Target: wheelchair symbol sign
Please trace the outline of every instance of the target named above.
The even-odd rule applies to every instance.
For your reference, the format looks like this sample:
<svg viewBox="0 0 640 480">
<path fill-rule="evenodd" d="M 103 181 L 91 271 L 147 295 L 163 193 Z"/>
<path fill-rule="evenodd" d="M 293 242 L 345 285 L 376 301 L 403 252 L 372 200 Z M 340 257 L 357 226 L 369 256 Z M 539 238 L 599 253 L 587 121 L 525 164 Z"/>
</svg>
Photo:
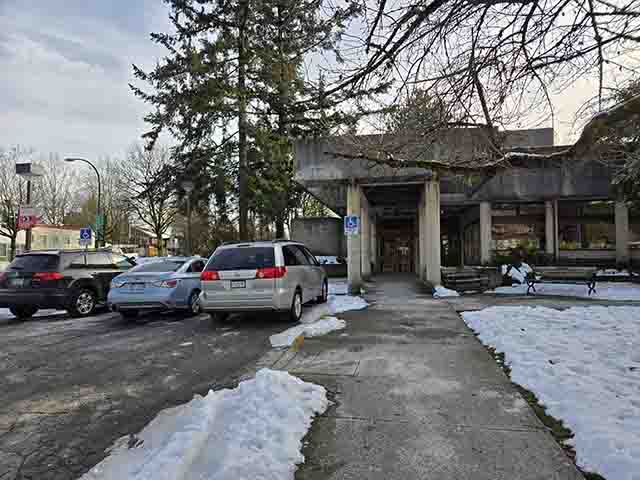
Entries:
<svg viewBox="0 0 640 480">
<path fill-rule="evenodd" d="M 345 235 L 350 236 L 358 235 L 360 226 L 360 218 L 357 216 L 344 216 L 344 229 Z"/>
<path fill-rule="evenodd" d="M 91 243 L 92 237 L 92 232 L 91 228 L 81 228 L 80 231 L 80 236 L 79 240 L 81 245 L 87 245 Z"/>
</svg>

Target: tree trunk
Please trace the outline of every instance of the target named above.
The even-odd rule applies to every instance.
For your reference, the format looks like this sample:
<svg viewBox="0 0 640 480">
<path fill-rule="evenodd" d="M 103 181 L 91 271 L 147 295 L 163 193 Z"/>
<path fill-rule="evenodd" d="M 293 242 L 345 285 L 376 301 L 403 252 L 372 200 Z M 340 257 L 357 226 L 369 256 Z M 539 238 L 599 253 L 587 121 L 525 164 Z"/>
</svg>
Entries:
<svg viewBox="0 0 640 480">
<path fill-rule="evenodd" d="M 285 222 L 283 217 L 278 217 L 275 222 L 275 229 L 276 227 L 275 237 L 280 239 L 281 238 L 285 238 Z"/>
<path fill-rule="evenodd" d="M 238 144 L 239 170 L 238 174 L 239 196 L 238 206 L 239 210 L 239 234 L 240 240 L 246 240 L 248 235 L 248 193 L 247 170 L 247 102 L 246 79 L 247 51 L 246 53 L 246 24 L 248 13 L 248 0 L 243 0 L 240 4 L 239 11 L 238 68 Z"/>
<path fill-rule="evenodd" d="M 16 242 L 17 244 L 17 232 L 11 237 L 10 238 L 10 252 L 9 261 L 13 261 L 16 255 L 16 251 L 17 247 Z"/>
</svg>

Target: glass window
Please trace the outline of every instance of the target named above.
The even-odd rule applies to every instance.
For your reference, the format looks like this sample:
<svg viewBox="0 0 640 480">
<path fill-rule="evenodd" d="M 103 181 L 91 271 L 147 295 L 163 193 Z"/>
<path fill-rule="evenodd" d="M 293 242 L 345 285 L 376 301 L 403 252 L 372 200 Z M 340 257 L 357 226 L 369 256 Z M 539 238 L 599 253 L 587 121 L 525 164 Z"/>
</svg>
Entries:
<svg viewBox="0 0 640 480">
<path fill-rule="evenodd" d="M 291 246 L 285 246 L 282 248 L 285 264 L 285 266 L 294 266 L 301 265 L 297 257 L 296 252 Z"/>
<path fill-rule="evenodd" d="M 7 257 L 8 255 L 8 245 L 3 243 L 0 243 L 0 257 Z"/>
<path fill-rule="evenodd" d="M 311 265 L 319 266 L 320 264 L 316 257 L 306 248 L 305 247 L 301 247 L 302 250 L 308 258 Z"/>
<path fill-rule="evenodd" d="M 308 266 L 312 264 L 310 260 L 304 252 L 302 248 L 299 246 L 293 246 L 294 251 L 299 264 L 304 266 Z"/>
<path fill-rule="evenodd" d="M 190 266 L 188 272 L 194 273 L 198 273 L 203 271 L 204 267 L 204 261 L 203 261 L 197 260 L 199 261 L 194 261 Z"/>
<path fill-rule="evenodd" d="M 173 272 L 178 270 L 186 262 L 182 261 L 158 261 L 148 263 L 134 267 L 131 271 L 136 273 L 151 272 Z"/>
<path fill-rule="evenodd" d="M 118 254 L 112 254 L 112 260 L 115 267 L 121 270 L 128 270 L 134 266 L 135 264 L 131 261 L 126 256 Z"/>
<path fill-rule="evenodd" d="M 86 268 L 86 260 L 85 255 L 83 252 L 82 254 L 64 255 L 65 264 L 68 264 L 70 268 L 76 269 L 79 268 Z"/>
<path fill-rule="evenodd" d="M 275 267 L 274 247 L 237 247 L 235 248 L 227 248 L 217 251 L 206 266 L 206 271 L 239 270 L 252 270 L 260 268 Z"/>
<path fill-rule="evenodd" d="M 32 272 L 53 271 L 57 269 L 59 262 L 59 255 L 49 255 L 37 254 L 27 255 L 29 254 L 16 257 L 11 263 L 7 269 L 8 270 L 14 270 Z"/>
<path fill-rule="evenodd" d="M 87 262 L 88 266 L 113 267 L 112 261 L 111 254 L 104 252 L 90 252 L 87 256 Z"/>
</svg>

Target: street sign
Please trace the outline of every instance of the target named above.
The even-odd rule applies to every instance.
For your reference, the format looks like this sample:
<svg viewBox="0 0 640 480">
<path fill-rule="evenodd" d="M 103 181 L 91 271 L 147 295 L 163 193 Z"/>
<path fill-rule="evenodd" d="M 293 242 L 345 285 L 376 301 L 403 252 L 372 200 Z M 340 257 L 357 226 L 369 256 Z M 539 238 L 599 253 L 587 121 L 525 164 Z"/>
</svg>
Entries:
<svg viewBox="0 0 640 480">
<path fill-rule="evenodd" d="M 92 242 L 92 229 L 89 227 L 85 228 L 81 228 L 80 231 L 79 242 L 81 246 L 87 246 L 91 244 Z"/>
<path fill-rule="evenodd" d="M 27 230 L 33 228 L 37 224 L 38 220 L 38 213 L 36 208 L 28 205 L 20 206 L 18 218 L 18 230 Z"/>
<path fill-rule="evenodd" d="M 359 235 L 360 225 L 360 218 L 357 216 L 344 216 L 344 232 L 346 236 L 354 236 Z"/>
</svg>

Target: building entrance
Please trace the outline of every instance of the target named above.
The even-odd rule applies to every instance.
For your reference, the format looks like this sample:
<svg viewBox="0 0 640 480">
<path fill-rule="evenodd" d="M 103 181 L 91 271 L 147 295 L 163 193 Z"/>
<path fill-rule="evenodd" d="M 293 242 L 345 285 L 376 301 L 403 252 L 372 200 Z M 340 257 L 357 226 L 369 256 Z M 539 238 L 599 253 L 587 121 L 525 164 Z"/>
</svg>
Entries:
<svg viewBox="0 0 640 480">
<path fill-rule="evenodd" d="M 417 246 L 417 233 L 415 229 L 415 222 L 409 221 L 386 221 L 380 223 L 378 227 L 378 238 L 380 266 L 380 270 L 384 273 L 402 273 L 414 272 L 416 250 Z"/>
</svg>

